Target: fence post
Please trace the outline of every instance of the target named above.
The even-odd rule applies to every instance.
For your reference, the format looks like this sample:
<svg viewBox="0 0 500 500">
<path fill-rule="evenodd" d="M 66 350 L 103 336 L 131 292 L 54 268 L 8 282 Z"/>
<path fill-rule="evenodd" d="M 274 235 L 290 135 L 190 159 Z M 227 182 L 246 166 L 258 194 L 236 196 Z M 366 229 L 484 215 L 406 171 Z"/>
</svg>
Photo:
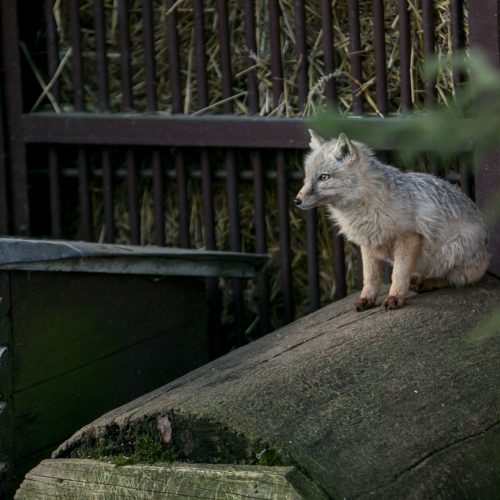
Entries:
<svg viewBox="0 0 500 500">
<path fill-rule="evenodd" d="M 21 126 L 21 120 L 23 111 L 22 90 L 19 43 L 17 0 L 9 0 L 2 3 L 1 22 L 2 32 L 3 68 L 5 81 L 4 90 L 6 98 L 7 132 L 10 149 L 10 169 L 14 223 L 13 232 L 17 235 L 29 235 L 30 231 L 26 158 L 26 146 L 23 140 Z"/>
<path fill-rule="evenodd" d="M 481 50 L 496 69 L 500 66 L 500 53 L 499 26 L 500 0 L 468 0 L 470 47 Z M 474 158 L 475 176 L 475 191 L 477 204 L 484 210 L 491 210 L 492 204 L 497 200 L 500 193 L 500 147 L 494 147 L 486 153 L 477 151 Z M 500 277 L 500 221 L 498 206 L 496 201 L 495 217 L 489 222 L 490 236 L 490 246 L 492 253 L 492 258 L 489 271 Z"/>
</svg>

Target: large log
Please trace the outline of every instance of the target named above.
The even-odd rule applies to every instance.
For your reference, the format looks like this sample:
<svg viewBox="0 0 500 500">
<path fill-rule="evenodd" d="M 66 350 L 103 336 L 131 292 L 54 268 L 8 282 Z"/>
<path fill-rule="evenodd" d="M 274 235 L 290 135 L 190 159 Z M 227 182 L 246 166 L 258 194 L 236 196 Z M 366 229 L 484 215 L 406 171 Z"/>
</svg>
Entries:
<svg viewBox="0 0 500 500">
<path fill-rule="evenodd" d="M 495 498 L 500 490 L 500 281 L 489 278 L 468 289 L 447 289 L 411 297 L 406 307 L 393 311 L 374 309 L 361 313 L 351 311 L 352 297 L 331 305 L 109 413 L 79 431 L 55 451 L 54 458 L 132 453 L 134 439 L 146 433 L 159 441 L 176 458 L 195 462 L 256 463 L 263 454 L 277 463 L 295 466 L 330 498 Z"/>
</svg>

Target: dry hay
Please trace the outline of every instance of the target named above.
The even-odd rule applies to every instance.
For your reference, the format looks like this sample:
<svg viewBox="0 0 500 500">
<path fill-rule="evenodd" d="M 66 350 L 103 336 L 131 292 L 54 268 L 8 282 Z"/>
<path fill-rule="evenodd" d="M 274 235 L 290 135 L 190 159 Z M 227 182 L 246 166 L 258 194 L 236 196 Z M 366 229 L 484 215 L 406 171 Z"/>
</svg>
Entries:
<svg viewBox="0 0 500 500">
<path fill-rule="evenodd" d="M 324 75 L 321 22 L 319 0 L 306 1 L 308 101 L 304 110 L 300 109 L 297 97 L 297 60 L 295 52 L 294 13 L 295 1 L 280 0 L 283 78 L 283 93 L 277 106 L 273 104 L 268 9 L 268 1 L 255 0 L 256 43 L 257 49 L 252 55 L 259 88 L 259 114 L 265 116 L 294 116 L 311 115 L 324 105 L 323 86 L 328 79 L 335 78 L 340 110 L 348 114 L 352 104 L 347 6 L 346 0 L 334 0 L 332 4 L 336 69 L 334 75 Z M 194 56 L 195 46 L 192 5 L 191 0 L 178 0 L 175 4 L 178 17 L 183 112 L 187 114 L 222 113 L 221 67 L 217 27 L 218 21 L 214 0 L 204 1 L 206 63 L 210 106 L 202 110 L 198 104 L 197 85 Z M 232 103 L 234 114 L 245 114 L 249 112 L 246 82 L 248 52 L 245 47 L 242 2 L 235 0 L 227 0 L 232 66 Z M 143 112 L 147 108 L 140 0 L 129 0 L 130 54 L 134 111 Z M 99 111 L 95 47 L 94 2 L 89 0 L 80 5 L 85 88 L 84 93 L 86 110 Z M 172 108 L 164 2 L 154 0 L 155 52 L 158 112 L 169 114 Z M 385 33 L 389 111 L 396 114 L 400 107 L 398 1 L 385 1 Z M 112 111 L 123 111 L 122 97 L 117 5 L 117 0 L 104 0 L 106 19 L 106 36 L 110 105 Z M 362 91 L 366 112 L 376 114 L 372 16 L 371 1 L 359 0 L 363 77 Z M 304 220 L 301 214 L 291 210 L 290 216 L 293 275 L 297 315 L 307 312 L 307 269 L 305 249 Z M 414 110 L 423 109 L 424 91 L 423 23 L 417 0 L 408 0 L 411 22 L 411 96 Z M 268 181 L 266 189 L 267 230 L 268 248 L 273 260 L 270 275 L 271 300 L 275 327 L 280 323 L 280 287 L 278 257 L 277 210 L 277 197 L 275 181 Z M 72 109 L 73 91 L 71 76 L 72 55 L 68 53 L 70 44 L 67 2 L 55 1 L 54 12 L 59 34 L 61 65 L 59 79 L 61 98 L 59 105 L 63 111 Z M 334 293 L 331 230 L 325 218 L 321 216 L 318 231 L 322 304 L 331 301 Z M 239 196 L 243 251 L 254 251 L 252 183 L 242 181 Z M 191 177 L 189 185 L 191 243 L 195 247 L 204 247 L 204 231 L 200 181 Z M 434 1 L 436 48 L 438 56 L 451 53 L 450 0 Z M 215 197 L 214 202 L 218 249 L 228 249 L 228 209 L 224 182 L 215 182 L 214 187 Z M 153 243 L 151 178 L 143 178 L 141 188 L 142 244 Z M 165 203 L 167 245 L 178 245 L 178 223 L 174 183 L 168 182 Z M 115 199 L 115 215 L 118 242 L 128 242 L 126 187 L 118 184 Z M 455 93 L 450 72 L 441 71 L 436 82 L 438 99 L 443 103 Z M 102 197 L 98 186 L 101 181 L 95 180 L 94 198 L 96 238 L 102 237 Z M 291 152 L 286 162 L 291 173 L 301 171 L 301 156 Z M 354 285 L 354 253 L 347 247 L 347 264 L 350 287 Z M 250 286 L 246 294 L 248 309 L 255 310 L 255 288 Z M 214 155 L 211 160 L 214 171 L 224 170 L 223 159 Z M 293 181 L 289 189 L 291 199 L 299 182 Z M 239 165 L 241 169 L 249 169 L 244 160 Z M 43 105 L 50 106 L 49 102 L 42 100 Z"/>
<path fill-rule="evenodd" d="M 283 93 L 277 106 L 273 105 L 269 30 L 268 1 L 255 0 L 256 52 L 249 55 L 253 59 L 259 88 L 259 114 L 266 116 L 298 116 L 304 113 L 298 103 L 296 86 L 297 60 L 295 49 L 295 1 L 280 0 L 283 79 Z M 222 71 L 217 33 L 218 19 L 214 0 L 205 0 L 204 5 L 206 62 L 209 96 L 209 107 L 202 109 L 198 106 L 195 64 L 195 41 L 191 0 L 178 0 L 175 4 L 178 19 L 177 30 L 179 39 L 183 112 L 187 114 L 222 113 L 223 96 L 221 86 Z M 336 69 L 334 75 L 324 75 L 321 21 L 319 0 L 305 1 L 309 100 L 305 113 L 309 114 L 323 103 L 322 90 L 325 79 L 334 78 L 336 83 L 340 109 L 346 113 L 350 110 L 352 98 L 351 87 L 347 1 L 332 1 Z M 248 53 L 244 38 L 244 21 L 241 1 L 227 0 L 232 68 L 232 102 L 235 114 L 248 114 L 246 78 Z M 129 6 L 130 57 L 132 73 L 132 87 L 135 111 L 146 110 L 146 94 L 141 12 L 141 1 L 131 0 Z M 88 110 L 98 110 L 94 16 L 94 1 L 81 2 L 82 50 L 85 85 L 85 102 Z M 385 2 L 385 32 L 389 111 L 398 113 L 400 88 L 399 59 L 398 1 Z M 154 0 L 155 56 L 157 79 L 158 112 L 171 113 L 168 48 L 164 2 Z M 120 111 L 122 101 L 117 0 L 105 0 L 107 58 L 109 70 L 109 92 L 112 111 Z M 360 0 L 360 18 L 361 52 L 364 79 L 362 89 L 368 112 L 376 113 L 373 39 L 372 0 Z M 408 0 L 411 22 L 411 94 L 414 109 L 423 108 L 424 80 L 423 31 L 422 13 L 416 0 Z M 436 52 L 439 56 L 451 53 L 450 0 L 434 1 Z M 64 59 L 70 47 L 67 2 L 56 1 L 54 10 L 60 41 L 60 58 Z M 73 55 L 67 58 L 60 77 L 63 109 L 71 109 L 72 98 L 71 65 Z M 439 98 L 446 101 L 453 92 L 451 74 L 441 72 L 436 83 Z"/>
</svg>

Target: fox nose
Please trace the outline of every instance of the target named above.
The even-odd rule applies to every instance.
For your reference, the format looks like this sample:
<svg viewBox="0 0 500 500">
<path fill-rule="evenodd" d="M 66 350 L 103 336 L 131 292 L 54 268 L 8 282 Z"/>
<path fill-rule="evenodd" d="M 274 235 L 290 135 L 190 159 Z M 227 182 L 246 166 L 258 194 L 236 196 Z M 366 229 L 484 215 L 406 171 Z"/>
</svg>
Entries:
<svg viewBox="0 0 500 500">
<path fill-rule="evenodd" d="M 296 206 L 300 206 L 302 203 L 302 199 L 298 198 L 295 198 L 293 201 L 294 205 Z"/>
</svg>

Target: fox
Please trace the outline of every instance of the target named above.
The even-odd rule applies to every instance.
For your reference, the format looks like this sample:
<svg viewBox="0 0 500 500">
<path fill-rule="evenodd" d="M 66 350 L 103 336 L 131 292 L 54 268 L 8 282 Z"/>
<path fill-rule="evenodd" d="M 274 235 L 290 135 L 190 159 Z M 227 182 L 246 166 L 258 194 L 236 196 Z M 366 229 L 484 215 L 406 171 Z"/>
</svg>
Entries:
<svg viewBox="0 0 500 500">
<path fill-rule="evenodd" d="M 355 311 L 362 311 L 375 306 L 383 278 L 383 262 L 392 263 L 391 283 L 388 294 L 383 300 L 382 307 L 387 310 L 398 309 L 405 305 L 409 290 L 424 292 L 447 286 L 464 286 L 478 281 L 485 273 L 489 264 L 488 231 L 481 214 L 475 203 L 456 186 L 431 174 L 402 171 L 379 161 L 367 145 L 350 139 L 343 133 L 332 139 L 326 140 L 310 129 L 310 150 L 304 160 L 305 177 L 303 185 L 293 202 L 297 208 L 305 210 L 326 205 L 330 217 L 344 237 L 361 248 L 363 283 L 361 293 L 352 306 Z"/>
</svg>

